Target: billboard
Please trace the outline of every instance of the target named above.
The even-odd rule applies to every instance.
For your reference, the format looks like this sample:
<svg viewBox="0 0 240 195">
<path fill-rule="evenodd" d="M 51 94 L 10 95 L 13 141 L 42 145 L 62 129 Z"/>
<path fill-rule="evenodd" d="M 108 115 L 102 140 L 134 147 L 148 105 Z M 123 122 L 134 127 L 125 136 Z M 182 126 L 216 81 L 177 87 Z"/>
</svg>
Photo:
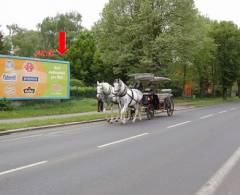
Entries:
<svg viewBox="0 0 240 195">
<path fill-rule="evenodd" d="M 20 57 L 12 56 L 0 55 L 0 99 L 16 100 L 39 99 L 68 99 L 70 92 L 70 66 L 69 62 L 65 61 L 48 60 L 42 59 Z"/>
</svg>

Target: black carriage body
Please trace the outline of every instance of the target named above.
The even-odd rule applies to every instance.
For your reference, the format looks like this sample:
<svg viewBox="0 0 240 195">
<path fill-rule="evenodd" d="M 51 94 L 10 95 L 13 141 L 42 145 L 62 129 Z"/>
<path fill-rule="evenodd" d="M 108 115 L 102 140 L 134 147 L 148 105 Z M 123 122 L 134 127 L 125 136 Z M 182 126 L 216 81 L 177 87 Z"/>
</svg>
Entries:
<svg viewBox="0 0 240 195">
<path fill-rule="evenodd" d="M 163 108 L 164 102 L 160 102 L 160 101 L 157 95 L 153 93 L 144 93 L 143 95 L 142 104 L 143 106 L 147 106 L 151 105 L 154 109 L 155 110 L 159 110 L 159 109 Z"/>
<path fill-rule="evenodd" d="M 142 105 L 146 114 L 148 119 L 151 119 L 157 111 L 161 112 L 166 111 L 168 116 L 172 116 L 174 109 L 174 105 L 172 97 L 172 90 L 170 89 L 163 89 L 162 88 L 161 93 L 157 93 L 153 92 L 156 90 L 149 88 L 145 89 L 144 87 L 141 91 L 143 91 Z M 170 79 L 163 77 L 156 77 L 152 74 L 146 73 L 142 73 L 144 74 L 136 74 L 132 75 L 137 82 L 138 82 L 136 86 L 142 86 L 146 85 L 148 86 L 156 84 L 163 81 L 170 81 Z"/>
</svg>

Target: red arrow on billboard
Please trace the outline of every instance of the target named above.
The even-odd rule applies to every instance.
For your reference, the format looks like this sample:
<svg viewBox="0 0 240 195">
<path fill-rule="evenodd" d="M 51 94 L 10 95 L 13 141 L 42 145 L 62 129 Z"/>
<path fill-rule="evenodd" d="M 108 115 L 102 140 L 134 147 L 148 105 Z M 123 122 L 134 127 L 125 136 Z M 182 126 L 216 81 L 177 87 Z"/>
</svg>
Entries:
<svg viewBox="0 0 240 195">
<path fill-rule="evenodd" d="M 66 32 L 59 32 L 58 37 L 59 45 L 57 50 L 59 54 L 59 55 L 63 56 L 66 52 L 68 49 L 66 47 Z"/>
</svg>

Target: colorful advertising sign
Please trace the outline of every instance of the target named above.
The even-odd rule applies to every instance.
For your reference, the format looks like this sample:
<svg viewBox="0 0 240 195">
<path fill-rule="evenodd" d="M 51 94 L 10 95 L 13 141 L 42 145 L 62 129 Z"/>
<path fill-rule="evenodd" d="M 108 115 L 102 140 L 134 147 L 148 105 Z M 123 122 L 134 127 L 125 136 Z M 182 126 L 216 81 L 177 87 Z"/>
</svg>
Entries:
<svg viewBox="0 0 240 195">
<path fill-rule="evenodd" d="M 69 62 L 63 61 L 48 60 L 42 59 L 28 58 L 18 57 L 12 56 L 0 55 L 0 99 L 20 100 L 23 99 L 68 99 L 69 97 L 70 89 L 69 85 L 70 81 L 70 67 Z"/>
</svg>

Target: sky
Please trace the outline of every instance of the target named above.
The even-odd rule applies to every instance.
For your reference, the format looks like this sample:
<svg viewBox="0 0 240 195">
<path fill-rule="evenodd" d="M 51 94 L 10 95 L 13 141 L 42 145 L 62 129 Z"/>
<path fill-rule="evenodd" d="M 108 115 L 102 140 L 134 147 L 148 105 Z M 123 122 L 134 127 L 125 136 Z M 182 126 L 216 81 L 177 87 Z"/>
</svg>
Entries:
<svg viewBox="0 0 240 195">
<path fill-rule="evenodd" d="M 54 16 L 58 13 L 63 13 L 71 11 L 78 11 L 82 16 L 82 25 L 87 28 L 90 29 L 93 24 L 100 19 L 100 14 L 105 5 L 109 0 L 37 0 L 2 0 L 1 4 L 0 19 L 0 28 L 6 35 L 8 32 L 5 25 L 13 24 L 17 24 L 21 27 L 29 29 L 36 29 L 36 25 L 42 21 L 45 17 L 50 16 Z M 240 1 L 238 0 L 195 0 L 196 7 L 198 8 L 201 14 L 207 16 L 212 19 L 218 20 L 222 20 L 233 21 L 240 27 L 240 13 L 239 15 Z"/>
</svg>

